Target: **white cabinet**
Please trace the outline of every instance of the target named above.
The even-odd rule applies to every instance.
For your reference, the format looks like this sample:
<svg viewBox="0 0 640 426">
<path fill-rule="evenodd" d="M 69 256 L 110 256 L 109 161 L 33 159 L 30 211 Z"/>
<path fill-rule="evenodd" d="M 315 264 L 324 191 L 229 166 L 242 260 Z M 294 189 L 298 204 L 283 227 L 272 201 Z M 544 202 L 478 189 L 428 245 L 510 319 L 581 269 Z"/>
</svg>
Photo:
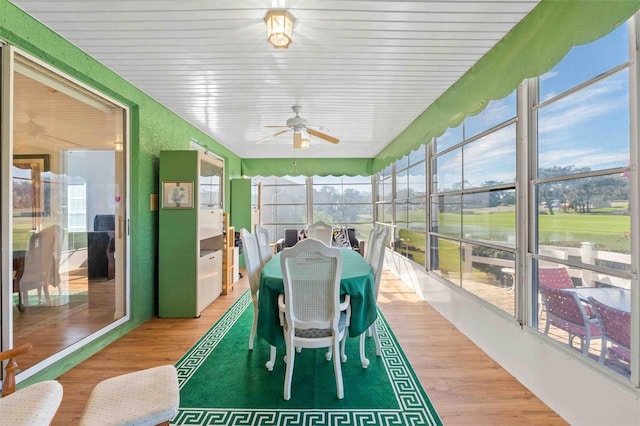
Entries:
<svg viewBox="0 0 640 426">
<path fill-rule="evenodd" d="M 165 193 L 161 192 L 159 219 L 159 282 L 158 311 L 160 317 L 198 317 L 205 308 L 222 293 L 222 262 L 224 245 L 222 191 L 223 161 L 198 151 L 162 151 L 160 155 L 160 178 L 159 187 L 178 185 L 188 189 L 187 200 L 194 201 L 183 205 L 164 202 Z"/>
</svg>

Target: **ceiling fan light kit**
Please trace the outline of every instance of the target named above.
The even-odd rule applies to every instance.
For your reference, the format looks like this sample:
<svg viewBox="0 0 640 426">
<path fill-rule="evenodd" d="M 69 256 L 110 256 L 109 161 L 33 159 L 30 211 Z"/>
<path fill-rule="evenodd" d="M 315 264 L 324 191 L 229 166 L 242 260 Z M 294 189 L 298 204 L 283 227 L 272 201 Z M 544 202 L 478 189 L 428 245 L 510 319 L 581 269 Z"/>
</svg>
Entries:
<svg viewBox="0 0 640 426">
<path fill-rule="evenodd" d="M 288 48 L 288 47 L 292 41 L 292 32 L 295 20 L 286 10 L 278 9 L 268 11 L 264 19 L 267 26 L 268 38 L 268 42 L 278 49 L 283 48 Z"/>
<path fill-rule="evenodd" d="M 308 137 L 303 130 L 299 131 L 294 131 L 294 149 L 300 149 L 304 150 L 308 149 L 310 145 Z"/>
</svg>

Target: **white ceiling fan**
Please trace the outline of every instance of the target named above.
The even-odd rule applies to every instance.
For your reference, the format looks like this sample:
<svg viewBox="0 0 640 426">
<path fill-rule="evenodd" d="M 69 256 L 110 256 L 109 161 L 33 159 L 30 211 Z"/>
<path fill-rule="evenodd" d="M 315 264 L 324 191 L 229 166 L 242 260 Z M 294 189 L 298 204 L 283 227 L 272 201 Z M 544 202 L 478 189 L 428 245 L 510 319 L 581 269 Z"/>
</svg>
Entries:
<svg viewBox="0 0 640 426">
<path fill-rule="evenodd" d="M 261 143 L 267 140 L 289 132 L 293 131 L 293 140 L 295 149 L 307 149 L 309 146 L 309 140 L 307 134 L 334 144 L 340 143 L 339 139 L 315 129 L 309 127 L 305 119 L 299 115 L 302 107 L 298 105 L 293 105 L 292 109 L 296 116 L 288 119 L 285 126 L 264 126 L 271 128 L 286 128 L 259 140 L 255 143 Z"/>
<path fill-rule="evenodd" d="M 49 134 L 46 130 L 45 126 L 37 123 L 35 119 L 38 113 L 28 113 L 29 119 L 27 122 L 17 124 L 15 130 L 16 134 L 24 134 L 34 138 L 40 138 L 50 142 L 69 144 L 77 146 L 81 146 L 80 144 L 66 139 Z"/>
</svg>

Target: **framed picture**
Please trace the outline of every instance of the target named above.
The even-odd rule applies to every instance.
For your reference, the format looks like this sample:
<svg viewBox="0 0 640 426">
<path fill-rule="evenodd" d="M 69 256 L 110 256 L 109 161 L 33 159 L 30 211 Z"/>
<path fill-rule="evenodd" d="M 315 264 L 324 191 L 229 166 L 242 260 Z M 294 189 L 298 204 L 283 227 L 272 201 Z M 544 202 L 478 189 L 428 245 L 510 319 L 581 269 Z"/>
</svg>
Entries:
<svg viewBox="0 0 640 426">
<path fill-rule="evenodd" d="M 46 205 L 45 189 L 43 182 L 42 173 L 49 171 L 49 155 L 45 154 L 31 154 L 29 155 L 13 155 L 13 162 L 14 169 L 13 174 L 13 201 L 14 215 L 19 216 L 41 216 L 48 209 Z"/>
<path fill-rule="evenodd" d="M 194 207 L 193 182 L 168 181 L 166 182 L 162 181 L 162 208 L 167 209 L 190 209 Z"/>
</svg>

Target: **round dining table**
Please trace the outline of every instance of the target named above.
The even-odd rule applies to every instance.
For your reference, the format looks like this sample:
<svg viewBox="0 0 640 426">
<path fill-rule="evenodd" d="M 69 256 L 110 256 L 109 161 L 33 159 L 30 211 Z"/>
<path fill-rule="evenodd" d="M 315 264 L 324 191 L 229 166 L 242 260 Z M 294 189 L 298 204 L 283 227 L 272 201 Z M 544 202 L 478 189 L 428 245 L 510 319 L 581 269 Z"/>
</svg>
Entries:
<svg viewBox="0 0 640 426">
<path fill-rule="evenodd" d="M 374 275 L 372 267 L 359 253 L 349 248 L 340 248 L 343 258 L 340 289 L 342 295 L 349 294 L 351 299 L 351 321 L 348 329 L 350 337 L 357 337 L 368 329 L 375 321 L 377 317 L 376 302 L 374 292 Z M 280 261 L 280 253 L 276 253 L 264 266 L 261 273 L 259 296 L 259 308 L 257 330 L 257 334 L 273 346 L 280 346 L 284 344 L 283 330 L 280 324 L 278 308 L 278 296 L 284 292 L 283 276 Z"/>
</svg>

